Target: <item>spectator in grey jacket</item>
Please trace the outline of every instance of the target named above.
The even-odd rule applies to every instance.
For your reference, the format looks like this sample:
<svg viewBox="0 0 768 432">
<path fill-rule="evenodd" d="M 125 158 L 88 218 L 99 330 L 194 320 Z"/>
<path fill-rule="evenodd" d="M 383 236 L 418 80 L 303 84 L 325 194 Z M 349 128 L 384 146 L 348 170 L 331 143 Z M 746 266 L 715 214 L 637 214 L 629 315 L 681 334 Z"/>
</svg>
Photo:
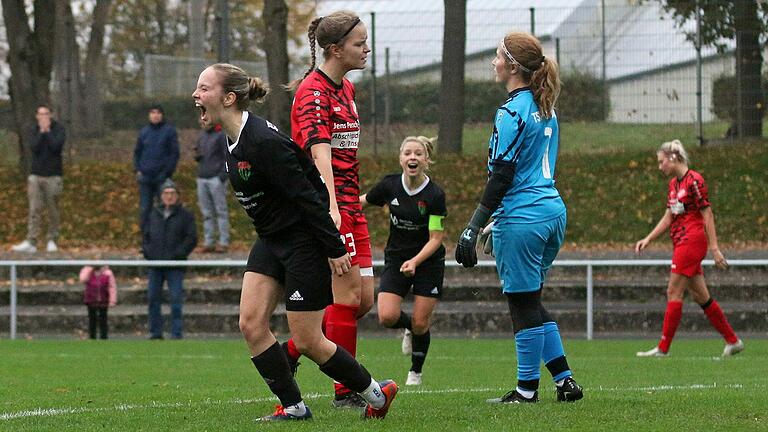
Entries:
<svg viewBox="0 0 768 432">
<path fill-rule="evenodd" d="M 179 146 L 176 128 L 165 121 L 163 107 L 157 104 L 150 107 L 148 113 L 149 123 L 140 130 L 134 153 L 134 166 L 139 186 L 140 198 L 140 224 L 143 231 L 145 222 L 153 203 L 154 199 L 158 196 L 160 187 L 166 179 L 171 178 L 175 170 L 179 157 Z"/>
<path fill-rule="evenodd" d="M 35 116 L 37 124 L 31 128 L 29 139 L 32 155 L 31 172 L 28 178 L 28 197 L 29 201 L 28 232 L 26 239 L 22 242 L 12 247 L 12 251 L 32 253 L 38 252 L 36 244 L 41 230 L 41 218 L 43 211 L 47 209 L 48 219 L 48 226 L 46 252 L 54 252 L 58 250 L 57 241 L 59 234 L 59 218 L 58 199 L 63 189 L 62 172 L 62 151 L 66 138 L 64 127 L 51 118 L 51 109 L 44 105 L 38 105 Z"/>
<path fill-rule="evenodd" d="M 226 195 L 227 175 L 225 164 L 225 157 L 227 150 L 226 136 L 221 132 L 221 126 L 217 125 L 207 128 L 200 122 L 202 130 L 195 147 L 195 159 L 198 163 L 197 190 L 198 204 L 203 217 L 204 241 L 203 252 L 215 252 L 222 253 L 227 251 L 229 246 L 229 218 Z M 215 246 L 215 234 L 218 229 L 218 242 Z"/>
</svg>

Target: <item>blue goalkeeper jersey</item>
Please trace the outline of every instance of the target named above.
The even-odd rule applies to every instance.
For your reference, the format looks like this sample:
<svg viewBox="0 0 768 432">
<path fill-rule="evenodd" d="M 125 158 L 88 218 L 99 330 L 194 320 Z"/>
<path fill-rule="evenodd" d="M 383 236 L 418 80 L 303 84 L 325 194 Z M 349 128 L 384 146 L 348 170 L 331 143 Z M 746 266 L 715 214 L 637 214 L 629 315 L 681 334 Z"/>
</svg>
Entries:
<svg viewBox="0 0 768 432">
<path fill-rule="evenodd" d="M 554 176 L 559 143 L 559 129 L 557 119 L 553 111 L 551 118 L 543 118 L 529 88 L 524 86 L 511 92 L 508 99 L 496 112 L 493 132 L 489 140 L 489 158 L 488 163 L 489 177 L 497 164 L 513 162 L 516 164 L 514 180 L 504 196 L 500 205 L 493 215 L 497 222 L 532 223 L 550 220 L 559 216 L 565 212 L 565 206 L 555 186 Z"/>
</svg>

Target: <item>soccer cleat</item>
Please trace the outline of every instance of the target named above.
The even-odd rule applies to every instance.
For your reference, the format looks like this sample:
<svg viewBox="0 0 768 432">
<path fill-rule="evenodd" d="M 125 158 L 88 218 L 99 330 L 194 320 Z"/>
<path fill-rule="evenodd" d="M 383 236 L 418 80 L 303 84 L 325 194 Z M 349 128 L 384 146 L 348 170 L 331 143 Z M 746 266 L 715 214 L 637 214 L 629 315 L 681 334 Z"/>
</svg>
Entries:
<svg viewBox="0 0 768 432">
<path fill-rule="evenodd" d="M 735 355 L 743 351 L 744 349 L 744 344 L 742 340 L 738 339 L 736 343 L 732 344 L 726 344 L 721 357 L 727 357 Z"/>
<path fill-rule="evenodd" d="M 368 419 L 372 418 L 383 419 L 386 415 L 391 404 L 396 396 L 399 389 L 396 383 L 391 380 L 380 381 L 379 384 L 385 398 L 385 403 L 382 407 L 377 409 L 368 404 L 365 409 L 363 418 Z"/>
<path fill-rule="evenodd" d="M 58 250 L 58 248 L 56 244 L 53 240 L 49 240 L 47 243 L 46 248 L 46 252 L 57 252 Z"/>
<path fill-rule="evenodd" d="M 422 373 L 418 373 L 413 371 L 409 371 L 407 377 L 406 384 L 407 386 L 416 385 L 421 385 L 422 383 Z"/>
<path fill-rule="evenodd" d="M 533 397 L 529 398 L 526 398 L 515 389 L 506 393 L 506 394 L 499 398 L 486 399 L 486 403 L 497 404 L 511 404 L 530 403 L 534 403 L 538 402 L 538 392 L 534 393 Z"/>
<path fill-rule="evenodd" d="M 403 355 L 411 355 L 412 353 L 412 332 L 409 330 L 407 328 L 404 332 L 401 348 Z"/>
<path fill-rule="evenodd" d="M 288 342 L 282 342 L 281 346 L 287 359 L 292 374 L 295 378 L 297 371 L 298 367 L 301 363 L 296 359 L 292 358 L 289 354 L 288 349 Z"/>
<path fill-rule="evenodd" d="M 358 394 L 353 392 L 350 392 L 343 395 L 337 395 L 332 401 L 332 405 L 336 408 L 363 409 L 368 405 L 366 401 Z"/>
<path fill-rule="evenodd" d="M 283 421 L 294 420 L 294 421 L 301 420 L 308 420 L 312 418 L 312 414 L 309 407 L 305 407 L 306 412 L 303 415 L 299 416 L 286 412 L 282 405 L 276 405 L 276 410 L 273 414 L 266 416 L 258 418 L 254 421 Z"/>
<path fill-rule="evenodd" d="M 670 355 L 666 352 L 661 351 L 658 347 L 654 347 L 653 349 L 646 351 L 641 351 L 636 353 L 637 358 L 638 357 L 665 357 Z"/>
<path fill-rule="evenodd" d="M 11 247 L 11 250 L 15 252 L 36 253 L 37 251 L 37 247 L 29 241 L 28 240 L 24 240 L 24 241 Z"/>
<path fill-rule="evenodd" d="M 577 384 L 573 378 L 569 376 L 564 379 L 562 386 L 556 386 L 556 391 L 557 401 L 562 402 L 573 402 L 579 400 L 583 398 L 583 392 L 582 387 Z"/>
</svg>

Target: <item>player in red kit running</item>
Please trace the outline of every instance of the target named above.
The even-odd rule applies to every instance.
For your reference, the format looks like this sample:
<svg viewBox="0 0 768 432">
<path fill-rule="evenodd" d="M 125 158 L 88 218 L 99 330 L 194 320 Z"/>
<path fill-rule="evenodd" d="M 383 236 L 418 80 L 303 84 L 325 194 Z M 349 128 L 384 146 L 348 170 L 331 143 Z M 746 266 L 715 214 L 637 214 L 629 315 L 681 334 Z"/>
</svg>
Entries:
<svg viewBox="0 0 768 432">
<path fill-rule="evenodd" d="M 663 144 L 657 152 L 659 168 L 665 175 L 673 176 L 669 183 L 666 212 L 653 230 L 644 238 L 636 243 L 635 248 L 636 253 L 641 253 L 652 240 L 656 238 L 669 228 L 673 246 L 671 273 L 667 291 L 668 301 L 665 314 L 661 339 L 658 346 L 648 351 L 638 352 L 637 357 L 658 357 L 667 355 L 682 315 L 683 296 L 686 290 L 690 292 L 695 302 L 699 304 L 712 325 L 724 337 L 726 344 L 722 356 L 732 356 L 744 350 L 743 341 L 737 337 L 719 305 L 710 295 L 706 285 L 701 264 L 707 253 L 707 248 L 711 251 L 717 268 L 727 269 L 727 261 L 718 247 L 713 214 L 709 200 L 707 186 L 702 176 L 688 167 L 689 159 L 684 147 L 677 139 Z"/>
<path fill-rule="evenodd" d="M 359 200 L 360 191 L 359 187 L 357 150 L 360 136 L 360 123 L 354 100 L 355 92 L 354 86 L 345 76 L 350 70 L 364 69 L 370 49 L 367 43 L 367 28 L 355 13 L 347 11 L 340 11 L 313 20 L 308 31 L 311 53 L 311 65 L 296 90 L 291 113 L 292 139 L 311 155 L 326 184 L 330 198 L 330 214 L 340 232 L 352 261 L 352 271 L 333 279 L 333 303 L 326 308 L 324 326 L 326 336 L 355 356 L 357 336 L 357 319 L 371 309 L 373 302 L 373 277 L 370 242 L 367 225 Z M 357 394 L 335 382 L 334 407 L 362 407 L 364 403 Z M 289 357 L 295 362 L 300 355 L 290 339 L 284 346 Z M 324 62 L 316 69 L 315 43 L 323 49 Z"/>
</svg>

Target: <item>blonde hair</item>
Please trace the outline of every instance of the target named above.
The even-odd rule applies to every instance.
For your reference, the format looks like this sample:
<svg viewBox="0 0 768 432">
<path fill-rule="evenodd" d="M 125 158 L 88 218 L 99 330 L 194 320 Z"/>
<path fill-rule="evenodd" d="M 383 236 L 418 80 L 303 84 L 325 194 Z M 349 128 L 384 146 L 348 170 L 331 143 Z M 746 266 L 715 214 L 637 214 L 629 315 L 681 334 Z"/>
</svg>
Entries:
<svg viewBox="0 0 768 432">
<path fill-rule="evenodd" d="M 237 108 L 243 111 L 247 110 L 251 101 L 261 101 L 267 94 L 269 90 L 268 85 L 261 79 L 257 77 L 250 77 L 241 67 L 226 63 L 218 63 L 209 67 L 216 71 L 221 80 L 222 87 L 225 94 L 231 92 L 236 95 L 236 104 Z"/>
<path fill-rule="evenodd" d="M 536 37 L 524 32 L 511 32 L 505 36 L 502 42 L 505 53 L 505 62 L 509 65 L 515 64 L 520 67 L 523 79 L 530 85 L 535 100 L 540 109 L 541 116 L 545 118 L 551 118 L 558 97 L 560 93 L 561 83 L 559 76 L 558 66 L 555 60 L 544 56 L 540 42 Z"/>
<path fill-rule="evenodd" d="M 676 139 L 671 141 L 663 143 L 656 152 L 658 153 L 662 153 L 672 159 L 675 159 L 687 165 L 689 164 L 690 160 L 686 151 L 683 145 L 679 140 Z"/>
<path fill-rule="evenodd" d="M 435 151 L 435 143 L 437 139 L 436 137 L 430 138 L 423 136 L 408 136 L 402 141 L 399 151 L 401 154 L 403 150 L 406 143 L 411 142 L 415 142 L 421 145 L 424 149 L 426 153 L 426 158 L 429 166 L 430 165 L 435 162 L 432 157 Z"/>
<path fill-rule="evenodd" d="M 316 67 L 316 43 L 324 50 L 324 54 L 327 54 L 326 50 L 332 45 L 342 45 L 353 28 L 357 26 L 361 21 L 358 15 L 351 11 L 345 10 L 341 10 L 323 17 L 316 17 L 310 24 L 308 28 L 308 37 L 310 49 L 310 66 L 301 78 L 293 81 L 286 87 L 290 90 L 295 90 L 298 86 Z"/>
</svg>

